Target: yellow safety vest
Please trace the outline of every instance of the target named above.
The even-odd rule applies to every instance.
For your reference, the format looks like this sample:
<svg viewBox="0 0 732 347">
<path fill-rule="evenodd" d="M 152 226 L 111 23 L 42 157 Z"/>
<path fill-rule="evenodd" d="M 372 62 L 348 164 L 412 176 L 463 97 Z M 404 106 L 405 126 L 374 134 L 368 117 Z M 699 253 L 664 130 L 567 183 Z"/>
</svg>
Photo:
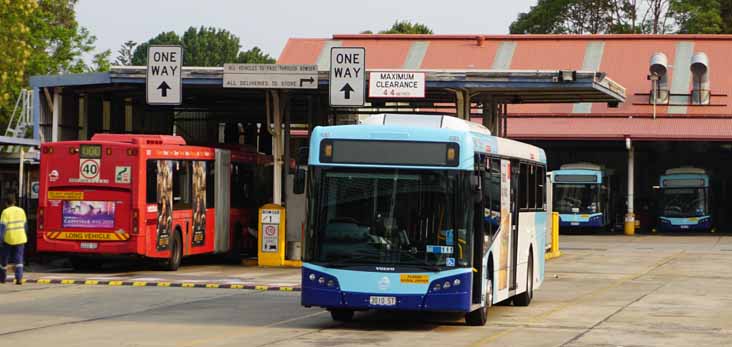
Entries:
<svg viewBox="0 0 732 347">
<path fill-rule="evenodd" d="M 25 244 L 27 242 L 27 238 L 25 230 L 25 226 L 27 222 L 26 214 L 20 207 L 12 206 L 3 210 L 0 219 L 0 224 L 5 225 L 5 232 L 4 241 L 6 244 L 13 245 Z"/>
</svg>

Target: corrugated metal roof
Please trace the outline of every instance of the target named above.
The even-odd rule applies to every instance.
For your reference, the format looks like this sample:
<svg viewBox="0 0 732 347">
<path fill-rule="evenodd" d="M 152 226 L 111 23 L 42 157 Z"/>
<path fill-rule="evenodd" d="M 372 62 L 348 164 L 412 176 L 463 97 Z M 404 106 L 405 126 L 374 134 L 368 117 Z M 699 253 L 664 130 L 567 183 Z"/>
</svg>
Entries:
<svg viewBox="0 0 732 347">
<path fill-rule="evenodd" d="M 690 77 L 674 81 L 674 65 L 679 69 L 688 69 L 686 61 L 675 61 L 679 49 L 689 49 L 693 52 L 704 52 L 709 56 L 711 76 L 712 105 L 702 106 L 685 106 L 685 115 L 731 115 L 732 111 L 728 94 L 732 86 L 732 65 L 726 63 L 732 60 L 732 35 L 335 35 L 330 39 L 289 39 L 277 63 L 315 63 L 319 54 L 317 47 L 324 47 L 326 42 L 336 41 L 342 46 L 363 46 L 367 48 L 367 68 L 398 69 L 405 65 L 410 45 L 420 44 L 424 51 L 419 68 L 428 69 L 484 69 L 494 67 L 495 62 L 507 69 L 554 70 L 565 69 L 582 70 L 587 60 L 585 55 L 598 54 L 599 64 L 596 70 L 604 72 L 627 90 L 627 100 L 617 108 L 610 108 L 605 104 L 595 104 L 590 107 L 577 107 L 571 104 L 537 105 L 511 105 L 508 113 L 557 115 L 566 114 L 603 115 L 623 115 L 652 114 L 652 106 L 647 103 L 652 84 L 647 78 L 649 60 L 654 52 L 664 52 L 669 60 L 669 85 L 676 83 L 677 89 L 691 91 Z M 656 111 L 659 116 L 669 115 L 669 106 L 659 106 Z M 598 48 L 593 51 L 591 44 Z"/>
</svg>

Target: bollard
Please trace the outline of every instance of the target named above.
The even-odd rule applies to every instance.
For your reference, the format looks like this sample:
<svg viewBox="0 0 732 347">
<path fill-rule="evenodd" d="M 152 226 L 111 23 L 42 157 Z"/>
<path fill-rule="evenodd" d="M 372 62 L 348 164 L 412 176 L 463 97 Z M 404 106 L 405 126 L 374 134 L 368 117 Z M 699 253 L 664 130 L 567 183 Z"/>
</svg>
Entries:
<svg viewBox="0 0 732 347">
<path fill-rule="evenodd" d="M 627 213 L 625 217 L 624 230 L 625 235 L 632 236 L 635 234 L 635 221 L 634 214 L 632 213 Z"/>
<path fill-rule="evenodd" d="M 552 240 L 550 248 L 550 252 L 544 257 L 547 259 L 558 257 L 562 254 L 559 250 L 559 213 L 554 211 L 551 215 L 552 217 L 551 222 L 552 227 L 552 231 L 551 236 Z"/>
</svg>

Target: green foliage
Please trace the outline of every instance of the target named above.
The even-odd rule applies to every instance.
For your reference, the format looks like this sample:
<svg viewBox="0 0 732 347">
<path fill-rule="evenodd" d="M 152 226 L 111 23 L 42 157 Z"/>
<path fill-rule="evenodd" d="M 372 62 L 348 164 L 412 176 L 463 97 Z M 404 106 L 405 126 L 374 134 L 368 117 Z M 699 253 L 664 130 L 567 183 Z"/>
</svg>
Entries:
<svg viewBox="0 0 732 347">
<path fill-rule="evenodd" d="M 82 58 L 84 54 L 92 51 L 96 38 L 86 29 L 80 26 L 76 20 L 75 11 L 76 0 L 0 0 L 0 126 L 4 125 L 9 117 L 20 89 L 26 87 L 29 76 L 36 75 L 83 72 L 88 69 Z"/>
<path fill-rule="evenodd" d="M 222 66 L 226 63 L 274 63 L 275 59 L 266 54 L 256 47 L 246 51 L 240 51 L 241 47 L 240 40 L 237 36 L 226 30 L 209 27 L 203 27 L 197 28 L 191 27 L 180 37 L 174 32 L 163 32 L 152 39 L 135 47 L 132 56 L 132 65 L 147 65 L 147 48 L 152 44 L 168 44 L 181 45 L 183 49 L 183 66 Z"/>
<path fill-rule="evenodd" d="M 409 21 L 405 20 L 403 21 L 397 21 L 388 29 L 384 31 L 380 31 L 379 34 L 433 34 L 433 32 L 430 28 L 425 25 L 418 23 L 412 23 Z"/>
<path fill-rule="evenodd" d="M 645 33 L 665 33 L 673 30 L 670 25 L 671 13 L 669 9 L 669 0 L 541 0 L 526 13 L 520 13 L 516 21 L 511 24 L 509 31 L 514 34 L 592 34 Z"/>
<path fill-rule="evenodd" d="M 277 61 L 269 55 L 263 52 L 260 48 L 255 46 L 251 49 L 247 51 L 240 52 L 236 60 L 237 63 L 266 64 L 273 64 Z"/>
<path fill-rule="evenodd" d="M 110 70 L 111 66 L 111 60 L 110 62 L 111 54 L 111 50 L 108 49 L 99 53 L 95 54 L 92 60 L 92 66 L 87 68 L 87 72 L 105 72 Z"/>
<path fill-rule="evenodd" d="M 122 66 L 128 66 L 132 65 L 133 59 L 133 53 L 137 44 L 137 43 L 131 40 L 124 42 L 118 50 L 118 55 L 114 61 L 113 65 Z"/>
<path fill-rule="evenodd" d="M 181 41 L 180 37 L 174 32 L 170 31 L 161 33 L 146 42 L 137 45 L 132 56 L 132 65 L 141 66 L 147 65 L 147 59 L 148 49 L 150 45 L 180 45 Z"/>
<path fill-rule="evenodd" d="M 725 24 L 723 21 L 720 1 L 716 0 L 671 0 L 671 12 L 678 26 L 678 33 L 695 33 L 706 34 L 729 33 L 730 24 L 728 19 Z M 725 1 L 727 8 L 727 13 L 729 13 L 731 1 Z"/>
</svg>

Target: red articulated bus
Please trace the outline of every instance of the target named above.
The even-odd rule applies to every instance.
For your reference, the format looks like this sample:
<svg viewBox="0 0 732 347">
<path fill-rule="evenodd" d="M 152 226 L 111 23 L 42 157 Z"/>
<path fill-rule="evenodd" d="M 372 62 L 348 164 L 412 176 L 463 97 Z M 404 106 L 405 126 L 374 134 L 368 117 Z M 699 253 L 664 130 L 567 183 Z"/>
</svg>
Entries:
<svg viewBox="0 0 732 347">
<path fill-rule="evenodd" d="M 97 134 L 89 141 L 75 141 L 48 143 L 41 145 L 40 182 L 37 237 L 37 252 L 63 253 L 70 256 L 74 267 L 84 268 L 99 265 L 105 256 L 139 256 L 162 260 L 166 269 L 177 270 L 183 256 L 204 254 L 227 253 L 237 256 L 246 251 L 256 254 L 256 241 L 247 228 L 256 225 L 257 208 L 271 199 L 271 157 L 238 149 L 189 146 L 180 136 Z"/>
</svg>

